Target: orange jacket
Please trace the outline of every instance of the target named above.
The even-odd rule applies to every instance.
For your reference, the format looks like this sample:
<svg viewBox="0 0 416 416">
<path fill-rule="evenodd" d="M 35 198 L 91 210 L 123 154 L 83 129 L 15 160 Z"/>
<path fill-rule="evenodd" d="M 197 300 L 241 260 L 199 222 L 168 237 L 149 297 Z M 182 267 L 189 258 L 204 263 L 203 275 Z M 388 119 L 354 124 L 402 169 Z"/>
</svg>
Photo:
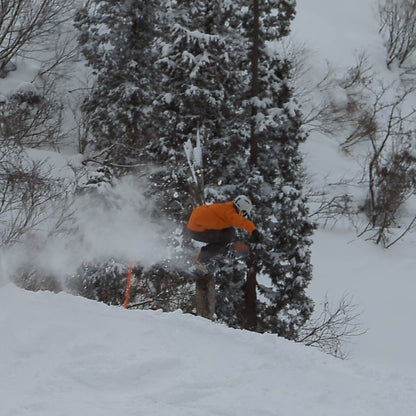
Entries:
<svg viewBox="0 0 416 416">
<path fill-rule="evenodd" d="M 203 205 L 194 209 L 189 219 L 187 226 L 191 231 L 202 232 L 208 230 L 222 230 L 233 226 L 245 230 L 251 234 L 257 227 L 250 221 L 246 219 L 240 214 L 237 212 L 232 201 L 225 203 L 217 203 L 210 205 Z"/>
</svg>

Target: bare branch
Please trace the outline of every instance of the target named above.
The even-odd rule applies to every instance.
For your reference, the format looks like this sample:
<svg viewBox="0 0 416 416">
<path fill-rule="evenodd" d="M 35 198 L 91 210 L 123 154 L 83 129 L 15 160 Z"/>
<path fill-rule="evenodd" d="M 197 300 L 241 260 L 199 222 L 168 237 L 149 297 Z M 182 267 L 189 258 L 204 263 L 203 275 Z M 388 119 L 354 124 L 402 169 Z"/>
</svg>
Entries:
<svg viewBox="0 0 416 416">
<path fill-rule="evenodd" d="M 306 324 L 299 333 L 297 341 L 306 345 L 316 347 L 338 358 L 344 359 L 348 356 L 344 349 L 344 345 L 353 338 L 365 334 L 366 332 L 357 321 L 361 314 L 357 310 L 357 306 L 353 304 L 351 296 L 344 296 L 334 310 L 326 297 L 322 311 L 320 315 Z"/>
<path fill-rule="evenodd" d="M 0 2 L 0 71 L 3 71 L 2 76 L 8 74 L 4 70 L 10 61 L 22 51 L 30 49 L 30 44 L 36 40 L 37 42 L 52 32 L 61 24 L 71 18 L 71 5 L 69 1 L 65 0 L 9 0 Z"/>
<path fill-rule="evenodd" d="M 416 0 L 384 0 L 379 3 L 379 23 L 380 25 L 379 32 L 386 37 L 387 56 L 386 63 L 389 68 L 395 61 L 400 68 L 414 53 L 416 49 Z"/>
</svg>

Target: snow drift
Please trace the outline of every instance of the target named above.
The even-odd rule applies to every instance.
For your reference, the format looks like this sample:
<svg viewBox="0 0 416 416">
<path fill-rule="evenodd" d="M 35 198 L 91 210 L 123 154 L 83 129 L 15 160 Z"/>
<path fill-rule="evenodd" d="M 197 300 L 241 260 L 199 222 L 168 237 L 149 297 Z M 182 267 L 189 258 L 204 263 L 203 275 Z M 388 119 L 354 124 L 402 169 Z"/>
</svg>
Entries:
<svg viewBox="0 0 416 416">
<path fill-rule="evenodd" d="M 316 350 L 269 335 L 263 335 L 227 328 L 204 319 L 184 315 L 179 312 L 172 313 L 126 310 L 62 293 L 57 295 L 45 292 L 30 293 L 9 285 L 0 290 L 1 313 L 0 318 L 1 347 L 0 412 L 2 416 L 72 415 L 111 416 L 118 414 L 133 416 L 151 414 L 157 416 L 267 415 L 374 416 L 411 415 L 416 407 L 415 384 L 405 377 L 368 366 L 360 366 L 328 356 Z"/>
</svg>

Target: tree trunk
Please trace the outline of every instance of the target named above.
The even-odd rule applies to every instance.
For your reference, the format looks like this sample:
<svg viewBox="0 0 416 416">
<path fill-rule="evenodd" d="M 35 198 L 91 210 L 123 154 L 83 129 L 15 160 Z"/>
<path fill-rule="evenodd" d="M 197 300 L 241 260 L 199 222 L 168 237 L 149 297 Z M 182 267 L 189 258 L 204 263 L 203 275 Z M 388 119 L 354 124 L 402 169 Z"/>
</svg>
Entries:
<svg viewBox="0 0 416 416">
<path fill-rule="evenodd" d="M 254 268 L 250 268 L 248 273 L 246 282 L 245 287 L 245 303 L 244 324 L 244 328 L 250 330 L 255 330 L 257 325 L 257 298 L 256 287 L 257 283 L 256 278 L 256 272 Z"/>
<path fill-rule="evenodd" d="M 204 276 L 198 276 L 196 282 L 196 314 L 203 317 L 208 319 L 213 320 L 215 312 L 215 281 L 214 276 L 210 275 Z"/>
<path fill-rule="evenodd" d="M 253 99 L 258 96 L 259 90 L 258 70 L 259 58 L 259 50 L 260 46 L 259 41 L 259 33 L 260 29 L 259 24 L 259 0 L 253 0 L 253 18 L 252 39 L 251 62 L 251 98 Z M 256 126 L 257 104 L 253 102 L 251 108 L 251 123 L 250 146 L 250 162 L 253 166 L 257 164 L 258 151 L 257 147 Z"/>
<path fill-rule="evenodd" d="M 252 39 L 251 62 L 251 98 L 254 99 L 259 95 L 259 70 L 260 48 L 260 21 L 259 0 L 253 0 L 252 6 L 253 8 L 253 24 L 251 33 Z M 257 273 L 253 261 L 249 261 L 249 269 L 245 286 L 245 300 L 244 323 L 244 328 L 251 330 L 255 330 L 257 323 L 257 310 L 256 277 Z M 258 112 L 257 105 L 253 100 L 251 108 L 251 122 L 250 145 L 250 164 L 253 166 L 257 165 L 258 153 L 258 147 L 256 131 L 256 117 Z"/>
</svg>

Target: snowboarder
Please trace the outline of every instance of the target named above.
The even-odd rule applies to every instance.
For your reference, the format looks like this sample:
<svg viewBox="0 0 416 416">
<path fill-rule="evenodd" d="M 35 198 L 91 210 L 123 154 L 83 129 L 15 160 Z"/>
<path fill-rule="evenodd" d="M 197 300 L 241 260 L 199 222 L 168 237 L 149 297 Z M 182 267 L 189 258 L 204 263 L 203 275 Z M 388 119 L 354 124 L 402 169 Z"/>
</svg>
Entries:
<svg viewBox="0 0 416 416">
<path fill-rule="evenodd" d="M 189 219 L 187 226 L 191 238 L 200 242 L 207 243 L 198 253 L 195 260 L 196 266 L 205 273 L 208 271 L 206 265 L 213 256 L 225 255 L 227 245 L 235 240 L 235 227 L 246 230 L 251 236 L 251 242 L 258 242 L 260 235 L 254 223 L 247 219 L 252 208 L 252 204 L 249 198 L 243 195 L 239 195 L 232 201 L 224 203 L 215 203 L 211 205 L 203 205 L 194 209 Z"/>
</svg>

